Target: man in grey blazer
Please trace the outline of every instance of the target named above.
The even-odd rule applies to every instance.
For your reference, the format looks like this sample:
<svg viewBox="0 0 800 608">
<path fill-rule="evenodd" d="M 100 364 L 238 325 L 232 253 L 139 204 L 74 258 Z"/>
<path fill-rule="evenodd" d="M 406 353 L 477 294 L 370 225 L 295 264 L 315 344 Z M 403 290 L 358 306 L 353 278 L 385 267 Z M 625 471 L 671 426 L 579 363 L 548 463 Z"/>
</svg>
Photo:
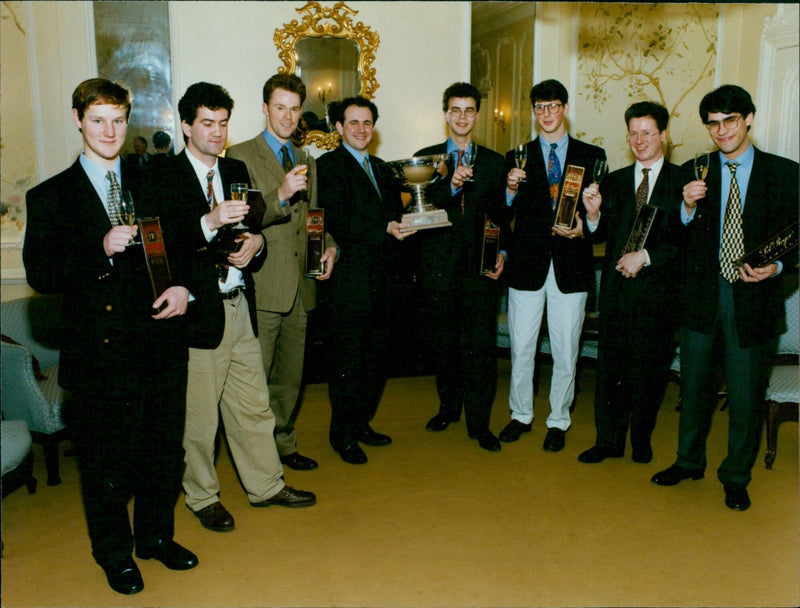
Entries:
<svg viewBox="0 0 800 608">
<path fill-rule="evenodd" d="M 292 74 L 276 74 L 267 80 L 264 86 L 262 111 L 266 119 L 266 129 L 252 139 L 228 148 L 227 157 L 245 161 L 250 178 L 251 187 L 259 190 L 265 202 L 266 208 L 261 227 L 267 243 L 268 255 L 263 267 L 254 274 L 259 339 L 270 393 L 270 404 L 276 419 L 275 436 L 281 462 L 294 470 L 310 470 L 317 467 L 317 462 L 297 452 L 294 419 L 302 378 L 308 312 L 316 306 L 315 279 L 306 277 L 306 231 L 308 208 L 317 208 L 316 167 L 314 158 L 291 142 L 301 116 L 301 108 L 306 96 L 306 88 L 301 79 Z M 337 244 L 327 235 L 322 259 L 325 270 L 316 280 L 328 280 L 333 269 Z"/>
</svg>

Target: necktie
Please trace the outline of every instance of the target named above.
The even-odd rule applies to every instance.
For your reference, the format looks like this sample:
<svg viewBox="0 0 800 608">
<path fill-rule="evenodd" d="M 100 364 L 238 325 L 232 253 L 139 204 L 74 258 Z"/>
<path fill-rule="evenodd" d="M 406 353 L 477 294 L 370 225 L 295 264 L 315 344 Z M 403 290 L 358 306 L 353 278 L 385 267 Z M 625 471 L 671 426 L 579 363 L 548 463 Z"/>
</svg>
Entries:
<svg viewBox="0 0 800 608">
<path fill-rule="evenodd" d="M 207 176 L 207 197 L 208 205 L 212 211 L 217 205 L 217 201 L 215 197 L 213 186 L 213 180 L 215 173 L 213 169 L 208 171 Z"/>
<path fill-rule="evenodd" d="M 636 192 L 636 197 L 637 211 L 648 202 L 649 186 L 649 176 L 650 168 L 642 168 L 643 178 Z"/>
<path fill-rule="evenodd" d="M 116 175 L 113 171 L 108 171 L 106 176 L 110 183 L 108 188 L 107 203 L 108 207 L 107 211 L 109 216 L 110 222 L 112 226 L 120 225 L 119 216 L 120 212 L 121 190 Z"/>
<path fill-rule="evenodd" d="M 380 190 L 374 177 L 372 173 L 369 161 L 367 157 L 365 156 L 362 164 L 365 171 L 369 177 L 379 196 L 380 196 Z"/>
<path fill-rule="evenodd" d="M 458 154 L 457 167 L 462 165 L 465 152 L 463 149 L 459 149 Z M 462 190 L 460 200 L 461 215 L 465 214 L 464 213 L 464 202 L 465 194 L 462 185 Z"/>
<path fill-rule="evenodd" d="M 731 173 L 731 180 L 723 226 L 720 257 L 721 273 L 726 280 L 733 284 L 739 277 L 739 270 L 732 262 L 744 254 L 741 201 L 739 189 L 735 174 L 738 163 L 727 163 Z"/>
<path fill-rule="evenodd" d="M 292 170 L 294 166 L 289 153 L 288 149 L 285 144 L 281 149 L 281 161 L 283 170 L 287 173 Z"/>
<path fill-rule="evenodd" d="M 548 182 L 550 186 L 551 204 L 552 211 L 555 215 L 558 201 L 559 189 L 561 178 L 561 167 L 556 152 L 557 144 L 552 142 L 550 153 L 548 158 L 547 171 Z"/>
</svg>

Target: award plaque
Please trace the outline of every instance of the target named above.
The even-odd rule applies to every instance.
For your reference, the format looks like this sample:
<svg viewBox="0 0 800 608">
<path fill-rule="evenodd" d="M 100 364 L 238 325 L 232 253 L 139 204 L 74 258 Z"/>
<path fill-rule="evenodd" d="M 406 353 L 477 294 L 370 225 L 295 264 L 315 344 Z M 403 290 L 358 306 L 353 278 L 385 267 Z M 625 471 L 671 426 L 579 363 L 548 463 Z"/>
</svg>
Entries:
<svg viewBox="0 0 800 608">
<path fill-rule="evenodd" d="M 500 227 L 493 223 L 487 215 L 485 222 L 483 236 L 482 253 L 481 258 L 480 275 L 483 276 L 490 272 L 494 272 L 499 250 Z"/>
<path fill-rule="evenodd" d="M 658 211 L 658 208 L 650 205 L 643 205 L 638 211 L 630 234 L 626 243 L 620 253 L 620 257 L 628 253 L 638 251 L 645 247 L 645 243 Z"/>
<path fill-rule="evenodd" d="M 403 232 L 417 230 L 452 226 L 445 209 L 438 209 L 426 201 L 424 193 L 425 188 L 442 177 L 437 171 L 439 164 L 447 161 L 448 154 L 438 154 L 440 155 L 423 156 L 383 163 L 380 167 L 397 183 L 412 194 L 412 201 L 409 205 L 412 211 L 403 215 L 400 221 L 408 226 Z"/>
<path fill-rule="evenodd" d="M 748 264 L 753 268 L 760 268 L 769 265 L 777 260 L 786 253 L 798 245 L 798 222 L 794 222 L 793 224 L 774 235 L 755 249 L 747 253 L 733 262 L 734 265 L 738 267 Z"/>
<path fill-rule="evenodd" d="M 325 265 L 321 258 L 324 252 L 325 242 L 324 213 L 324 209 L 309 209 L 307 217 L 307 226 L 306 233 L 307 237 L 306 246 L 306 269 L 305 276 L 312 277 L 323 275 L 325 271 Z"/>
<path fill-rule="evenodd" d="M 568 164 L 566 168 L 563 187 L 556 213 L 555 226 L 564 228 L 570 230 L 573 226 L 575 213 L 581 189 L 585 168 Z"/>
<path fill-rule="evenodd" d="M 171 277 L 159 218 L 138 219 L 139 230 L 142 239 L 147 266 L 155 300 L 171 285 Z"/>
</svg>

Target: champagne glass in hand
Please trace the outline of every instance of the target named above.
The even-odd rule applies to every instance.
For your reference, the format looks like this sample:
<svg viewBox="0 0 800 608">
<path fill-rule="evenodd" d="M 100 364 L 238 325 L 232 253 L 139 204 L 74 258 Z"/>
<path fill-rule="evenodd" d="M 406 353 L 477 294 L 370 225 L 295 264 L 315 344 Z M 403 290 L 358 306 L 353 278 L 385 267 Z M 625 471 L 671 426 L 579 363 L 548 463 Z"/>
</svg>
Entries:
<svg viewBox="0 0 800 608">
<path fill-rule="evenodd" d="M 597 159 L 594 164 L 593 171 L 593 182 L 598 185 L 599 185 L 607 173 L 608 167 L 607 160 L 603 159 Z"/>
<path fill-rule="evenodd" d="M 136 222 L 136 218 L 133 197 L 129 191 L 122 191 L 119 203 L 117 214 L 118 219 L 121 225 L 134 226 Z M 131 236 L 131 239 L 128 243 L 128 245 L 135 244 L 140 244 L 143 242 Z"/>
<path fill-rule="evenodd" d="M 249 183 L 232 183 L 230 188 L 231 196 L 231 200 L 238 201 L 247 202 L 247 198 L 249 190 Z M 236 232 L 244 232 L 248 230 L 248 228 L 241 220 L 237 223 L 230 226 L 230 229 Z"/>
<path fill-rule="evenodd" d="M 471 143 L 468 147 L 464 149 L 463 160 L 463 164 L 468 168 L 472 169 L 474 165 L 475 160 L 477 153 L 477 144 Z M 463 180 L 466 182 L 471 182 L 475 180 L 471 177 L 468 177 Z"/>
<path fill-rule="evenodd" d="M 524 144 L 516 146 L 514 153 L 515 164 L 517 168 L 524 170 L 527 162 L 527 146 Z M 527 179 L 520 179 L 519 182 L 527 182 Z"/>
<path fill-rule="evenodd" d="M 710 159 L 710 152 L 703 152 L 695 155 L 694 164 L 694 171 L 696 179 L 704 181 L 708 171 Z"/>
</svg>

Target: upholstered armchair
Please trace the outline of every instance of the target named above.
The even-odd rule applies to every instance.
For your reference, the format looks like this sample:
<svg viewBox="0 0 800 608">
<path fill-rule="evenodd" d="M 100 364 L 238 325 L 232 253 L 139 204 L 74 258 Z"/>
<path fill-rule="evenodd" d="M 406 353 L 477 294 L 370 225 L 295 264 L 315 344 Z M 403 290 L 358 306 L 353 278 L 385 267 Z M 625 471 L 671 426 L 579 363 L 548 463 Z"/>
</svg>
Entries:
<svg viewBox="0 0 800 608">
<path fill-rule="evenodd" d="M 0 316 L 2 332 L 2 404 L 4 417 L 8 420 L 24 420 L 29 428 L 33 440 L 43 446 L 48 477 L 47 485 L 56 485 L 60 483 L 58 456 L 58 443 L 66 437 L 66 429 L 61 417 L 61 409 L 64 399 L 64 392 L 58 385 L 58 336 L 57 327 L 59 314 L 60 298 L 51 296 L 35 296 L 6 302 L 0 305 Z"/>
</svg>

